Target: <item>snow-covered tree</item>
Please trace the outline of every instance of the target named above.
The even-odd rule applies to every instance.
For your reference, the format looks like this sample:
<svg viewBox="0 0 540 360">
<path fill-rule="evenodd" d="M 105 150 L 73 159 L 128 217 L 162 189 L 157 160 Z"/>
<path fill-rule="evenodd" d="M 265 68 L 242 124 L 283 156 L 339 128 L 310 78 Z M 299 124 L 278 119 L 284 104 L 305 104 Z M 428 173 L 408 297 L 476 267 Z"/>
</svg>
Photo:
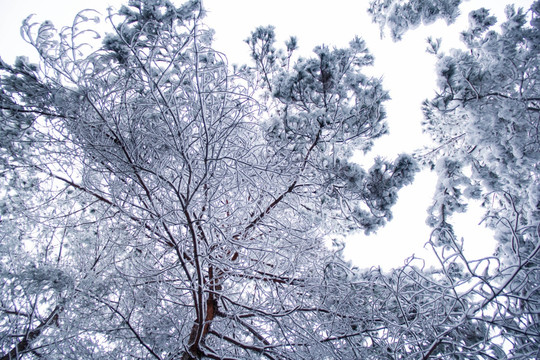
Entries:
<svg viewBox="0 0 540 360">
<path fill-rule="evenodd" d="M 272 28 L 258 28 L 247 41 L 256 65 L 228 68 L 225 56 L 212 48 L 212 33 L 202 22 L 204 12 L 199 1 L 190 1 L 179 7 L 166 0 L 134 0 L 107 18 L 113 32 L 105 36 L 101 46 L 94 46 L 93 12 L 79 13 L 71 27 L 57 31 L 51 23 L 34 24 L 29 17 L 22 27 L 26 40 L 37 49 L 41 60 L 37 66 L 20 57 L 13 66 L 1 61 L 0 107 L 2 167 L 1 280 L 0 359 L 29 358 L 66 359 L 219 359 L 264 358 L 272 359 L 355 358 L 381 345 L 373 336 L 382 330 L 370 326 L 382 320 L 364 316 L 372 307 L 362 295 L 362 283 L 341 257 L 338 239 L 334 250 L 324 245 L 353 229 L 374 230 L 389 220 L 398 189 L 411 182 L 417 167 L 410 156 L 403 155 L 392 162 L 379 160 L 367 171 L 347 159 L 355 148 L 369 149 L 372 140 L 385 133 L 383 102 L 388 98 L 379 81 L 362 75 L 362 68 L 373 62 L 362 40 L 356 39 L 345 49 L 315 48 L 315 57 L 293 61 L 294 37 L 283 50 L 276 48 Z"/>
<path fill-rule="evenodd" d="M 411 157 L 403 154 L 394 161 L 379 159 L 367 171 L 349 159 L 355 149 L 369 150 L 373 140 L 386 132 L 383 103 L 389 98 L 379 81 L 361 72 L 374 61 L 362 39 L 354 38 L 347 48 L 316 47 L 312 58 L 297 58 L 295 37 L 279 48 L 272 27 L 259 27 L 245 40 L 254 64 L 229 67 L 225 55 L 212 48 L 212 31 L 204 26 L 201 2 L 192 0 L 179 7 L 166 0 L 134 0 L 106 18 L 111 33 L 98 40 L 92 11 L 80 12 L 72 26 L 58 31 L 49 21 L 38 25 L 28 18 L 21 29 L 27 41 L 37 49 L 41 60 L 36 65 L 21 56 L 13 65 L 0 61 L 0 278 L 0 359 L 339 359 L 530 359 L 539 357 L 540 207 L 538 127 L 540 103 L 537 86 L 540 2 L 535 2 L 529 12 L 507 7 L 507 19 L 498 31 L 492 30 L 497 20 L 484 9 L 473 12 L 463 38 L 467 49 L 441 53 L 438 41 L 430 41 L 431 51 L 438 59 L 439 92 L 424 104 L 425 128 L 438 145 L 417 156 L 440 175 L 428 222 L 435 229 L 429 242 L 441 265 L 427 270 L 417 257 L 387 274 L 375 269 L 359 271 L 343 260 L 341 238 L 352 230 L 375 231 L 389 219 L 399 189 L 410 182 L 417 167 Z M 381 25 L 389 25 L 396 40 L 406 29 L 441 18 L 454 21 L 460 1 L 410 1 L 373 1 L 370 12 Z M 466 211 L 469 199 L 482 199 L 487 212 L 484 223 L 494 229 L 500 246 L 494 256 L 469 260 L 452 227 L 452 213 Z"/>
<path fill-rule="evenodd" d="M 369 12 L 374 22 L 380 25 L 382 35 L 387 26 L 390 31 L 393 40 L 401 40 L 405 32 L 422 24 L 427 25 L 439 19 L 443 19 L 449 24 L 453 23 L 459 15 L 459 6 L 463 0 L 370 0 Z"/>
<path fill-rule="evenodd" d="M 486 210 L 485 223 L 494 230 L 498 243 L 496 258 L 486 259 L 473 265 L 462 256 L 461 262 L 467 265 L 465 272 L 483 284 L 478 291 L 481 301 L 476 304 L 479 320 L 491 328 L 491 334 L 498 333 L 508 347 L 513 358 L 529 358 L 537 356 L 540 327 L 538 316 L 540 295 L 537 290 L 540 283 L 540 145 L 538 134 L 540 105 L 539 68 L 540 20 L 540 4 L 537 0 L 528 11 L 510 6 L 506 8 L 506 19 L 497 31 L 494 27 L 496 20 L 486 8 L 473 11 L 469 16 L 470 28 L 461 35 L 467 50 L 453 50 L 446 54 L 439 51 L 434 41 L 432 51 L 438 58 L 437 72 L 439 90 L 436 97 L 424 104 L 425 128 L 438 144 L 425 158 L 436 170 L 439 176 L 439 183 L 429 222 L 435 228 L 433 241 L 441 245 L 448 246 L 461 253 L 450 224 L 447 220 L 452 213 L 465 211 L 468 199 L 481 199 Z M 475 268 L 481 262 L 486 271 Z"/>
<path fill-rule="evenodd" d="M 537 358 L 540 333 L 539 311 L 540 259 L 540 210 L 539 179 L 540 151 L 538 135 L 540 104 L 539 78 L 540 2 L 535 1 L 529 9 L 517 9 L 511 5 L 506 6 L 506 19 L 497 30 L 497 19 L 485 8 L 469 13 L 469 29 L 461 33 L 465 50 L 454 49 L 445 54 L 440 49 L 440 40 L 429 39 L 429 51 L 437 57 L 438 90 L 436 97 L 424 103 L 425 129 L 437 144 L 419 155 L 438 175 L 435 198 L 429 212 L 428 224 L 434 228 L 430 242 L 440 261 L 442 274 L 434 274 L 442 288 L 432 288 L 435 293 L 446 287 L 453 290 L 446 294 L 442 290 L 436 302 L 446 299 L 458 306 L 453 317 L 449 307 L 445 307 L 448 318 L 440 327 L 433 327 L 432 343 L 421 357 L 442 356 L 457 358 L 501 358 L 524 359 Z M 451 23 L 455 18 L 460 1 L 372 1 L 370 11 L 374 20 L 383 27 L 388 26 L 395 41 L 399 40 L 406 30 L 442 17 Z M 486 209 L 485 224 L 494 230 L 498 246 L 495 256 L 480 259 L 467 258 L 452 226 L 451 214 L 466 211 L 470 199 L 480 199 Z M 436 320 L 436 312 L 424 313 L 423 321 Z M 423 295 L 430 299 L 433 292 Z"/>
</svg>

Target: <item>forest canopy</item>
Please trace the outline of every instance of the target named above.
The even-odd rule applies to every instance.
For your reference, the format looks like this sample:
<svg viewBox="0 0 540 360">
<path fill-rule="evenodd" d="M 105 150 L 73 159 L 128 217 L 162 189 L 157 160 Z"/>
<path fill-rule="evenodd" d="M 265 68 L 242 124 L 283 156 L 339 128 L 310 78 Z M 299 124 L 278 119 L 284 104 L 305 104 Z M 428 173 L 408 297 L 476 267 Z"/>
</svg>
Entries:
<svg viewBox="0 0 540 360">
<path fill-rule="evenodd" d="M 106 34 L 93 10 L 80 11 L 71 27 L 55 28 L 51 22 L 36 23 L 29 16 L 20 31 L 40 56 L 36 65 L 21 55 L 12 65 L 0 59 L 0 359 L 431 359 L 528 359 L 539 357 L 540 274 L 539 87 L 540 1 L 525 10 L 509 5 L 500 23 L 486 8 L 469 13 L 469 28 L 461 34 L 465 48 L 443 52 L 437 39 L 429 39 L 429 51 L 437 60 L 437 93 L 423 103 L 424 129 L 434 139 L 434 147 L 391 159 L 377 158 L 368 169 L 351 160 L 353 150 L 370 150 L 375 140 L 387 132 L 385 104 L 390 98 L 380 79 L 366 74 L 374 59 L 363 39 L 354 37 L 346 47 L 317 46 L 310 57 L 296 56 L 297 39 L 293 37 L 280 46 L 272 26 L 257 27 L 246 40 L 252 62 L 241 66 L 229 66 L 225 55 L 212 47 L 213 31 L 205 25 L 203 4 L 196 0 L 180 4 L 165 0 L 132 0 L 106 17 Z M 438 181 L 428 220 L 433 233 L 426 241 L 440 263 L 428 269 L 415 256 L 391 272 L 357 268 L 343 259 L 343 237 L 356 230 L 372 233 L 389 222 L 400 189 L 413 182 L 415 173 L 424 168 L 436 170 Z M 366 11 L 398 41 L 406 31 L 441 18 L 451 23 L 458 17 L 460 1 L 374 0 Z M 486 211 L 483 223 L 493 229 L 498 246 L 494 255 L 472 260 L 465 253 L 449 217 L 466 209 L 468 201 L 480 199 Z"/>
</svg>

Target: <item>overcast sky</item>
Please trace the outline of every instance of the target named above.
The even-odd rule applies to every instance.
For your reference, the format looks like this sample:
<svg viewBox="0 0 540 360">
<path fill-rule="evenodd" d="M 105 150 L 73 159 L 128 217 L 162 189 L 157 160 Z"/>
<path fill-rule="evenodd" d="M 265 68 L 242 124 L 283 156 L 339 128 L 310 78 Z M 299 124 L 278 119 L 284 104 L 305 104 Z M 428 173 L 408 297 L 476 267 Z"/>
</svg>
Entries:
<svg viewBox="0 0 540 360">
<path fill-rule="evenodd" d="M 226 54 L 230 63 L 244 63 L 248 61 L 248 47 L 243 41 L 255 27 L 262 25 L 274 25 L 279 43 L 293 35 L 298 37 L 301 55 L 309 56 L 314 46 L 321 45 L 344 47 L 356 34 L 365 39 L 371 52 L 375 57 L 375 65 L 368 73 L 381 78 L 392 99 L 386 103 L 390 134 L 378 140 L 371 154 L 358 156 L 358 161 L 369 166 L 375 153 L 391 159 L 401 152 L 410 152 L 429 144 L 429 140 L 421 133 L 421 102 L 433 95 L 435 87 L 434 56 L 425 53 L 427 36 L 443 39 L 443 49 L 459 46 L 459 32 L 467 27 L 467 15 L 470 10 L 482 7 L 492 8 L 499 20 L 503 19 L 503 10 L 507 0 L 470 0 L 461 6 L 462 15 L 452 27 L 441 21 L 426 27 L 422 26 L 406 34 L 403 41 L 394 44 L 389 37 L 380 39 L 378 26 L 372 23 L 366 12 L 368 0 L 348 0 L 279 0 L 267 1 L 245 0 L 203 0 L 208 13 L 205 23 L 216 30 L 214 45 L 216 49 Z M 429 239 L 430 229 L 425 226 L 426 209 L 430 204 L 435 184 L 435 176 L 425 171 L 418 175 L 415 183 L 400 192 L 398 204 L 394 208 L 394 220 L 377 234 L 368 237 L 360 233 L 349 239 L 345 255 L 360 267 L 381 266 L 386 269 L 401 265 L 406 257 L 413 253 L 427 258 L 430 254 L 424 250 L 424 245 Z M 77 11 L 91 7 L 105 14 L 107 6 L 118 7 L 128 1 L 110 0 L 21 0 L 0 0 L 0 55 L 4 61 L 12 62 L 16 55 L 30 55 L 32 49 L 20 39 L 19 28 L 23 19 L 31 13 L 35 13 L 37 21 L 50 20 L 58 27 L 69 25 Z M 489 238 L 489 231 L 477 225 L 481 218 L 481 210 L 472 206 L 470 213 L 453 218 L 458 235 L 465 237 L 465 249 L 472 257 L 488 254 L 493 250 L 494 244 Z M 527 8 L 533 0 L 513 1 Z"/>
</svg>

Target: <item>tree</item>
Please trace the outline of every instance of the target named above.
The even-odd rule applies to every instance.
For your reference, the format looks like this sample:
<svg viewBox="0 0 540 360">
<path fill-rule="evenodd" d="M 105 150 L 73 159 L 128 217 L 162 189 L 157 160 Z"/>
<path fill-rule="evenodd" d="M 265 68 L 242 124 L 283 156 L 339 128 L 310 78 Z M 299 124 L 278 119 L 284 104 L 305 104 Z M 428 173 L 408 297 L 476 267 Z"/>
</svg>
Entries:
<svg viewBox="0 0 540 360">
<path fill-rule="evenodd" d="M 459 6 L 463 0 L 371 0 L 368 12 L 372 15 L 373 22 L 378 23 L 381 29 L 381 36 L 386 26 L 390 30 L 393 41 L 401 40 L 405 32 L 422 24 L 427 25 L 439 19 L 443 19 L 449 24 L 453 23 L 459 15 Z"/>
<path fill-rule="evenodd" d="M 0 60 L 1 242 L 0 359 L 38 358 L 57 359 L 260 359 L 430 359 L 528 359 L 538 357 L 539 249 L 538 128 L 538 1 L 527 12 L 509 7 L 500 31 L 489 30 L 497 21 L 484 9 L 473 12 L 463 38 L 467 49 L 441 53 L 438 40 L 430 40 L 431 52 L 438 57 L 439 92 L 424 104 L 425 126 L 438 145 L 416 156 L 439 173 L 439 181 L 428 221 L 434 230 L 429 242 L 441 265 L 427 270 L 421 259 L 409 258 L 404 266 L 385 274 L 377 269 L 359 271 L 343 260 L 341 237 L 357 228 L 371 233 L 390 219 L 399 188 L 411 182 L 417 167 L 412 157 L 403 154 L 391 163 L 378 158 L 367 172 L 348 158 L 353 149 L 369 149 L 373 140 L 385 133 L 383 102 L 389 98 L 378 80 L 361 74 L 373 61 L 362 40 L 354 38 L 347 49 L 317 47 L 312 58 L 297 58 L 295 37 L 278 49 L 272 27 L 257 28 L 246 41 L 253 59 L 253 65 L 229 68 L 225 56 L 212 48 L 212 32 L 202 23 L 204 12 L 198 0 L 177 7 L 165 0 L 132 1 L 107 19 L 113 32 L 96 44 L 92 11 L 80 12 L 71 27 L 57 31 L 51 23 L 33 24 L 29 18 L 23 26 L 23 35 L 37 50 L 42 61 L 36 65 L 21 57 L 12 66 Z M 469 260 L 452 227 L 452 213 L 465 211 L 469 199 L 482 199 L 487 212 L 484 223 L 494 229 L 500 246 L 495 256 Z M 371 7 L 384 23 L 402 30 L 441 16 L 453 21 L 459 2 L 413 2 Z"/>
<path fill-rule="evenodd" d="M 362 75 L 361 69 L 373 62 L 362 40 L 354 39 L 346 49 L 316 48 L 314 58 L 293 60 L 294 37 L 283 50 L 275 49 L 273 29 L 258 28 L 247 41 L 256 65 L 229 69 L 224 55 L 211 48 L 211 33 L 202 22 L 204 12 L 199 1 L 190 1 L 177 8 L 167 0 L 135 0 L 108 17 L 113 33 L 105 36 L 101 46 L 91 48 L 93 13 L 81 12 L 71 27 L 57 31 L 50 22 L 34 25 L 29 17 L 22 28 L 27 41 L 36 47 L 42 61 L 37 66 L 20 57 L 13 66 L 0 61 L 1 80 L 2 162 L 2 313 L 0 345 L 3 359 L 45 357 L 49 359 L 87 358 L 222 359 L 255 358 L 284 359 L 357 357 L 381 346 L 373 334 L 381 333 L 380 319 L 366 320 L 366 298 L 356 297 L 361 283 L 340 254 L 338 237 L 357 227 L 371 232 L 391 218 L 390 207 L 395 203 L 398 189 L 411 182 L 417 167 L 410 156 L 402 155 L 392 163 L 379 158 L 369 172 L 347 159 L 353 148 L 369 149 L 372 140 L 385 133 L 383 103 L 388 97 L 379 80 Z M 333 240 L 338 247 L 332 251 L 324 245 Z"/>
<path fill-rule="evenodd" d="M 539 2 L 535 2 L 527 12 L 509 5 L 506 9 L 506 21 L 502 24 L 499 32 L 490 29 L 497 21 L 486 8 L 473 11 L 469 16 L 470 28 L 461 35 L 467 50 L 452 50 L 448 55 L 439 51 L 437 42 L 431 41 L 432 51 L 439 58 L 437 67 L 439 90 L 437 96 L 424 104 L 425 126 L 438 145 L 426 155 L 425 160 L 435 168 L 439 176 L 439 182 L 428 222 L 435 228 L 433 242 L 453 249 L 460 254 L 466 275 L 476 279 L 480 285 L 476 319 L 491 328 L 487 333 L 497 334 L 511 350 L 512 358 L 528 358 L 537 356 L 539 328 L 538 305 L 540 226 L 538 193 L 539 171 L 538 113 L 539 109 L 538 84 Z M 481 199 L 486 210 L 485 223 L 494 230 L 499 246 L 495 257 L 473 262 L 464 257 L 448 219 L 452 213 L 465 211 L 468 199 Z"/>
<path fill-rule="evenodd" d="M 442 273 L 437 275 L 439 288 L 423 296 L 429 298 L 439 291 L 438 299 L 447 299 L 454 303 L 452 307 L 442 306 L 448 319 L 433 331 L 432 344 L 423 355 L 424 359 L 436 355 L 457 358 L 501 358 L 526 359 L 538 357 L 538 341 L 539 335 L 538 302 L 540 231 L 538 186 L 539 180 L 538 113 L 539 109 L 538 82 L 538 56 L 540 3 L 535 1 L 528 12 L 509 5 L 506 9 L 506 19 L 499 31 L 491 30 L 497 21 L 485 8 L 469 13 L 470 28 L 461 34 L 466 50 L 452 50 L 447 54 L 440 51 L 440 40 L 429 39 L 429 51 L 437 56 L 438 92 L 434 98 L 424 103 L 425 128 L 437 145 L 417 156 L 438 173 L 439 178 L 433 205 L 429 210 L 428 224 L 434 228 L 430 242 L 440 260 Z M 427 2 L 375 2 L 370 9 L 375 21 L 390 28 L 393 38 L 399 40 L 404 32 L 415 25 L 441 17 L 453 22 L 459 2 L 438 2 L 445 10 Z M 451 223 L 451 214 L 465 211 L 470 199 L 480 199 L 486 209 L 484 223 L 494 230 L 499 246 L 493 257 L 469 260 L 463 252 L 463 242 L 458 240 Z M 436 319 L 434 312 L 425 314 L 424 319 Z M 445 293 L 443 283 L 452 291 Z"/>
</svg>

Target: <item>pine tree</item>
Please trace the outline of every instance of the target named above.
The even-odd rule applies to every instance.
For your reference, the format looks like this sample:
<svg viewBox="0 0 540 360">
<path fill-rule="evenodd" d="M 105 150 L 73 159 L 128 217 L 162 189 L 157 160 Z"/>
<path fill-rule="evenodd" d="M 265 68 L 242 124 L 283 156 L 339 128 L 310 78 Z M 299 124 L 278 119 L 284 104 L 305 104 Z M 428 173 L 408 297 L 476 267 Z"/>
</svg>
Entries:
<svg viewBox="0 0 540 360">
<path fill-rule="evenodd" d="M 439 19 L 444 19 L 449 24 L 453 23 L 459 15 L 459 6 L 462 0 L 371 0 L 369 9 L 373 22 L 379 24 L 382 36 L 386 27 L 390 30 L 391 36 L 393 40 L 401 40 L 405 32 L 422 24 L 426 25 L 430 24 Z"/>
<path fill-rule="evenodd" d="M 429 51 L 437 57 L 438 92 L 436 96 L 424 103 L 425 131 L 431 135 L 436 145 L 416 155 L 437 173 L 438 179 L 434 201 L 429 210 L 428 224 L 434 228 L 429 242 L 440 260 L 442 273 L 434 275 L 439 279 L 436 283 L 453 291 L 440 293 L 439 299 L 453 299 L 452 307 L 442 306 L 448 318 L 431 332 L 431 342 L 422 353 L 423 360 L 435 356 L 458 358 L 498 358 L 529 359 L 538 357 L 539 320 L 538 313 L 540 269 L 539 167 L 538 116 L 539 109 L 538 64 L 540 2 L 535 1 L 527 12 L 510 5 L 506 7 L 506 19 L 497 31 L 494 26 L 498 20 L 483 8 L 469 13 L 469 29 L 461 34 L 466 50 L 454 49 L 444 54 L 440 49 L 440 40 L 429 39 Z M 446 9 L 436 9 L 430 2 L 372 1 L 371 12 L 375 21 L 390 28 L 394 40 L 399 40 L 405 31 L 421 22 L 425 23 L 440 17 L 453 22 L 459 2 L 437 2 Z M 480 199 L 487 212 L 482 223 L 493 229 L 498 245 L 495 255 L 479 259 L 468 258 L 463 251 L 463 240 L 459 241 L 452 225 L 452 214 L 466 211 L 468 203 L 474 199 Z M 435 312 L 424 314 L 423 321 L 436 320 Z M 431 291 L 422 296 L 435 296 Z"/>
<path fill-rule="evenodd" d="M 469 16 L 470 28 L 461 35 L 467 50 L 453 50 L 448 54 L 441 53 L 435 45 L 433 53 L 439 58 L 437 68 L 439 90 L 437 96 L 424 104 L 425 128 L 437 143 L 436 148 L 430 150 L 425 160 L 438 170 L 439 183 L 429 222 L 434 228 L 436 242 L 452 248 L 459 253 L 467 275 L 479 281 L 482 300 L 477 303 L 477 320 L 488 326 L 485 333 L 491 336 L 498 332 L 499 341 L 511 346 L 513 358 L 528 358 L 537 356 L 539 328 L 538 315 L 538 286 L 540 278 L 540 234 L 539 169 L 540 151 L 538 137 L 539 88 L 537 84 L 539 59 L 538 48 L 540 37 L 538 22 L 540 3 L 536 1 L 528 12 L 509 5 L 506 9 L 506 21 L 501 24 L 499 32 L 491 28 L 497 23 L 486 8 L 473 11 Z M 485 223 L 494 230 L 499 245 L 495 257 L 474 261 L 465 258 L 447 219 L 455 212 L 464 212 L 469 199 L 481 199 L 486 210 Z"/>
</svg>

